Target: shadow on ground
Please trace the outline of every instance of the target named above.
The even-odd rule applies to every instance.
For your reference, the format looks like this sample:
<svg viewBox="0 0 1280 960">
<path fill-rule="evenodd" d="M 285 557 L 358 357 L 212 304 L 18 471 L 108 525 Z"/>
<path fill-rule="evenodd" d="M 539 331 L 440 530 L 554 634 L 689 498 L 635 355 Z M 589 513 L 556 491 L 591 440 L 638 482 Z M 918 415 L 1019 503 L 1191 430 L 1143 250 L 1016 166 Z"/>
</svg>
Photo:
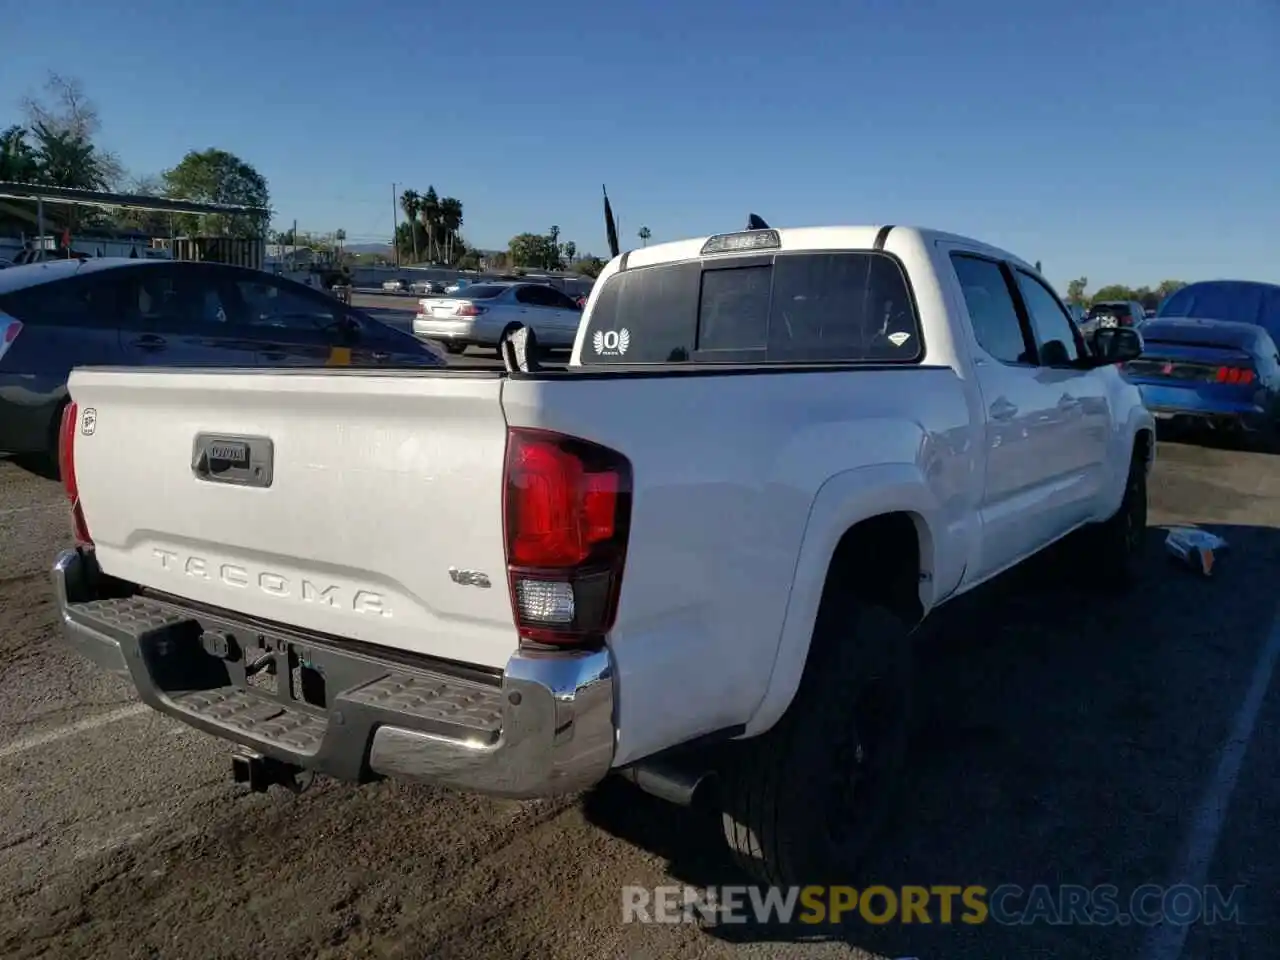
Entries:
<svg viewBox="0 0 1280 960">
<path fill-rule="evenodd" d="M 1141 590 L 1121 599 L 1065 582 L 1058 556 L 1047 556 L 943 608 L 916 636 L 919 703 L 908 781 L 895 819 L 851 885 L 919 886 L 1084 885 L 1116 884 L 1122 910 L 1139 884 L 1170 882 L 1184 834 L 1274 615 L 1273 573 L 1280 565 L 1280 531 L 1261 527 L 1205 525 L 1228 539 L 1231 551 L 1212 579 L 1203 579 L 1166 557 L 1162 530 L 1152 528 Z M 931 924 L 871 924 L 854 911 L 839 925 L 724 924 L 707 927 L 710 936 L 734 943 L 840 940 L 880 954 L 936 957 L 1051 956 L 1056 958 L 1137 955 L 1145 929 L 1133 925 L 965 924 L 958 900 L 952 923 L 942 923 L 936 899 L 929 905 Z M 723 850 L 714 814 L 673 808 L 621 782 L 609 782 L 586 798 L 586 816 L 601 828 L 665 858 L 674 882 L 696 886 L 744 883 Z M 1027 900 L 1014 898 L 1005 904 L 1020 909 Z M 1088 569 L 1074 571 L 1088 585 Z"/>
<path fill-rule="evenodd" d="M 1162 420 L 1157 422 L 1157 438 L 1162 443 L 1184 443 L 1209 449 L 1236 452 L 1265 453 L 1275 455 L 1280 454 L 1280 437 L 1270 434 L 1184 425 Z"/>
</svg>

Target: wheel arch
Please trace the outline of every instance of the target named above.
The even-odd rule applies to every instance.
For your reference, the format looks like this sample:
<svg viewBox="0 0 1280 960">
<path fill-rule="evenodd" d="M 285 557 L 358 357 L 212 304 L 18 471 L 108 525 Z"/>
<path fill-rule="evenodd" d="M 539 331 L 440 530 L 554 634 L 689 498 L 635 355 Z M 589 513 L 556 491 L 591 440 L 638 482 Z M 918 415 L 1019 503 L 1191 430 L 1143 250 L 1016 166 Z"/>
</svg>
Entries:
<svg viewBox="0 0 1280 960">
<path fill-rule="evenodd" d="M 829 478 L 815 498 L 801 544 L 774 663 L 766 690 L 746 725 L 745 735 L 752 736 L 771 728 L 788 708 L 798 688 L 808 659 L 820 605 L 828 590 L 849 588 L 866 593 L 902 617 L 909 627 L 918 623 L 934 603 L 937 584 L 951 578 L 949 569 L 937 577 L 940 555 L 946 568 L 964 560 L 939 542 L 941 510 L 923 476 L 913 464 L 867 466 Z M 869 555 L 875 559 L 871 566 L 861 563 Z"/>
</svg>

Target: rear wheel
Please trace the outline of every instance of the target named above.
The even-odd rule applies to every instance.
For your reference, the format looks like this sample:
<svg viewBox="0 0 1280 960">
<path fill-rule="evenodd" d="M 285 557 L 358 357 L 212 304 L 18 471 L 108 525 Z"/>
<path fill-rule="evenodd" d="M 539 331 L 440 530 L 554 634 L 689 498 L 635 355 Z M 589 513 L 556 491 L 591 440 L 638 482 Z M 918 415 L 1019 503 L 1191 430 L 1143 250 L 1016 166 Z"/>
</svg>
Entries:
<svg viewBox="0 0 1280 960">
<path fill-rule="evenodd" d="M 910 725 L 911 687 L 909 632 L 901 620 L 883 608 L 865 607 L 844 596 L 824 600 L 804 677 L 791 707 L 771 730 L 751 740 L 731 745 L 721 772 L 722 826 L 731 851 L 739 866 L 758 883 L 796 885 L 848 880 L 875 838 L 894 800 L 904 767 Z"/>
<path fill-rule="evenodd" d="M 504 357 L 504 347 L 512 338 L 516 332 L 522 329 L 523 325 L 518 323 L 511 323 L 504 329 L 499 339 L 496 349 L 496 356 L 501 361 Z M 541 356 L 540 348 L 537 343 L 536 337 L 532 328 L 523 328 L 528 331 L 527 349 L 530 356 L 537 358 Z"/>
<path fill-rule="evenodd" d="M 41 477 L 57 481 L 61 481 L 60 458 L 59 454 L 61 423 L 69 401 L 64 401 L 57 407 L 48 430 L 44 450 L 18 459 L 19 464 Z"/>
<path fill-rule="evenodd" d="M 467 349 L 465 344 L 449 342 L 444 342 L 444 349 L 451 355 L 460 355 Z"/>
</svg>

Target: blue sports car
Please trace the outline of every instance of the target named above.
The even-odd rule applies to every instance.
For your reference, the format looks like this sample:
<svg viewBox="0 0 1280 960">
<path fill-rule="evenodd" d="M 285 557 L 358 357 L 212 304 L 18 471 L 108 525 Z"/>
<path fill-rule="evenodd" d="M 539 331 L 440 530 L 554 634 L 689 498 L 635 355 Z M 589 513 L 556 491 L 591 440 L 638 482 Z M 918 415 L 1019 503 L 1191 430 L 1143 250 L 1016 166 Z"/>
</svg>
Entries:
<svg viewBox="0 0 1280 960">
<path fill-rule="evenodd" d="M 1251 281 L 1214 280 L 1190 284 L 1170 296 L 1142 327 L 1144 350 L 1142 356 L 1124 366 L 1125 376 L 1138 386 L 1148 408 L 1160 419 L 1273 437 L 1280 425 L 1280 303 L 1280 285 Z"/>
</svg>

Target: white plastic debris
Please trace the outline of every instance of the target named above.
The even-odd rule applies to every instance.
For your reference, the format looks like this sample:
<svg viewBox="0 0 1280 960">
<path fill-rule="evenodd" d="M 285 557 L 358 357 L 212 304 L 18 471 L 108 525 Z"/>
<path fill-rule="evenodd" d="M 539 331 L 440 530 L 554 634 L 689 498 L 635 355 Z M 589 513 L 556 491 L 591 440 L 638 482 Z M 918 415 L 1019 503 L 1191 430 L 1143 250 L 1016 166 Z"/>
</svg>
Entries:
<svg viewBox="0 0 1280 960">
<path fill-rule="evenodd" d="M 1219 557 L 1227 550 L 1228 545 L 1225 539 L 1210 532 L 1194 526 L 1178 526 L 1169 528 L 1165 544 L 1168 553 L 1205 577 L 1211 577 L 1217 565 Z"/>
</svg>

